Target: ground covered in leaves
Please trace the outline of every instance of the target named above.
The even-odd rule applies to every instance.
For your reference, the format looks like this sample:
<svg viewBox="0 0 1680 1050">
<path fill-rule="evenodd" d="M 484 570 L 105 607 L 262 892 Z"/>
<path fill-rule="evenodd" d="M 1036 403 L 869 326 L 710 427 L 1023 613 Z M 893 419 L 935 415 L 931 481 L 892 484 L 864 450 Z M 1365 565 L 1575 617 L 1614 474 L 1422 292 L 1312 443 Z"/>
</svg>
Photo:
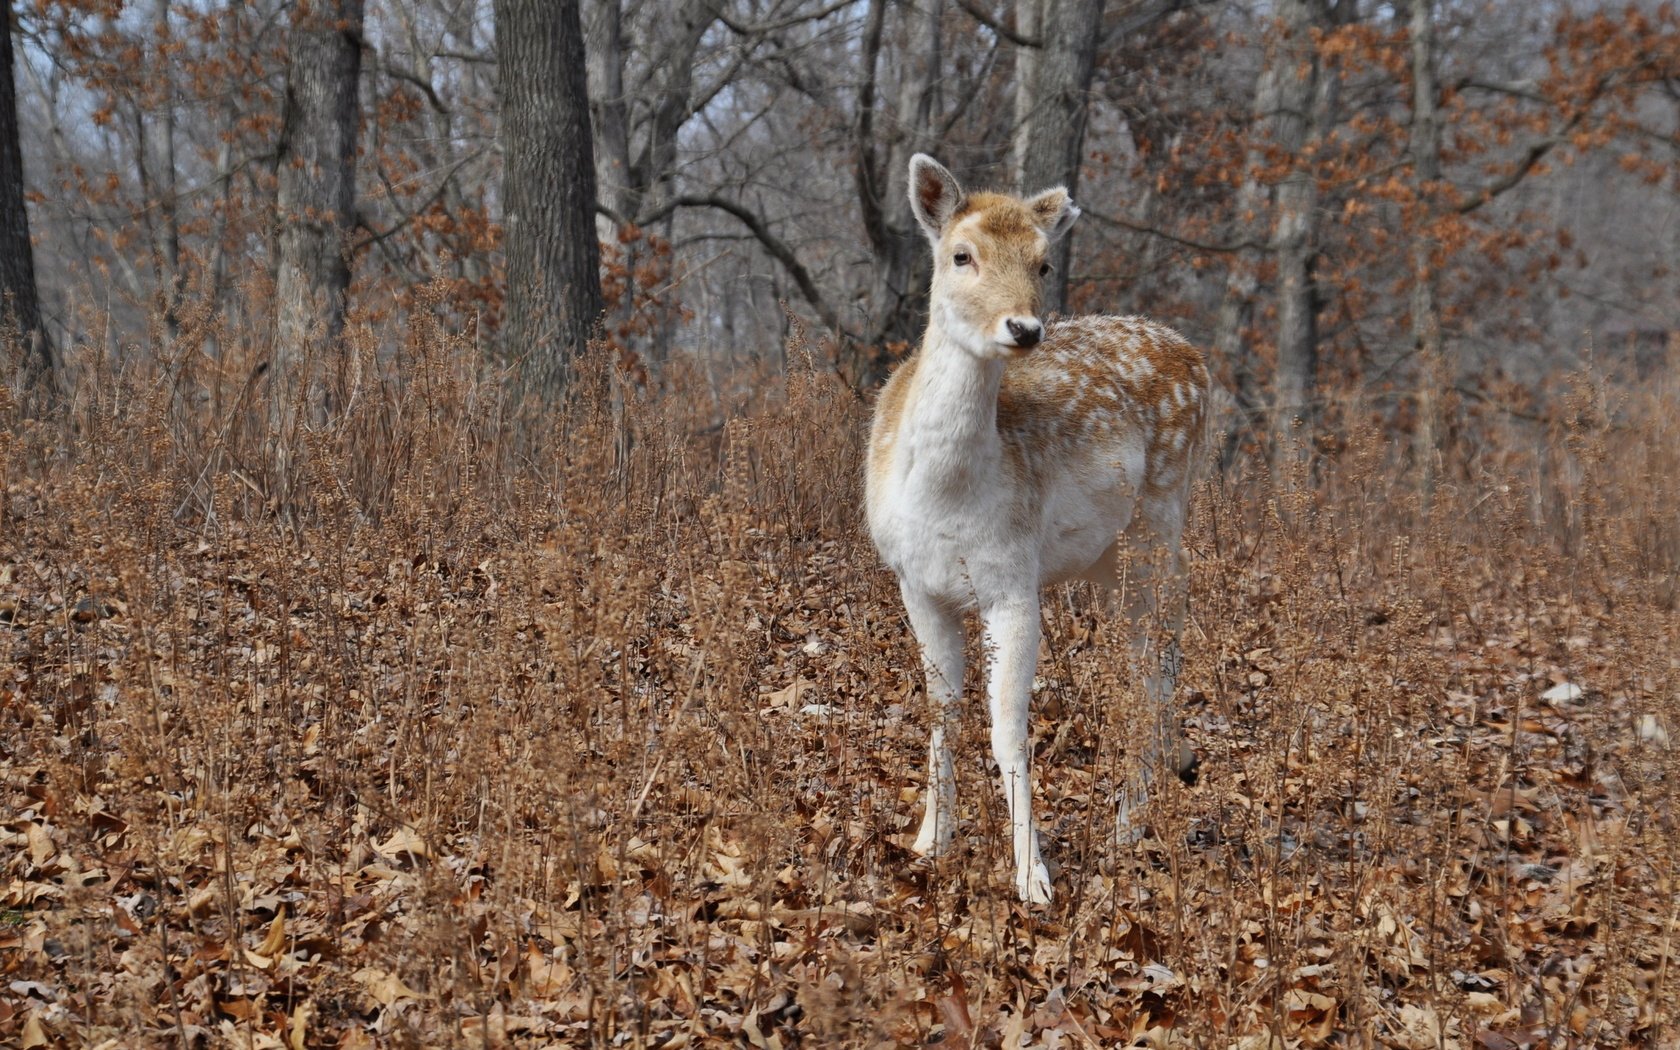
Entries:
<svg viewBox="0 0 1680 1050">
<path fill-rule="evenodd" d="M 1013 900 L 1006 829 L 974 670 L 959 757 L 960 826 L 953 855 L 928 865 L 907 852 L 920 812 L 926 720 L 903 610 L 857 524 L 856 449 L 864 409 L 814 376 L 711 433 L 664 405 L 630 406 L 627 420 L 575 419 L 557 450 L 486 455 L 482 421 L 393 412 L 412 440 L 379 444 L 347 431 L 319 439 L 292 511 L 239 470 L 213 470 L 156 411 L 119 442 L 16 416 L 8 425 L 0 524 L 0 971 L 0 1042 L 21 1046 L 508 1046 L 1453 1047 L 1672 1046 L 1680 1036 L 1674 750 L 1680 684 L 1664 492 L 1632 484 L 1674 447 L 1672 430 L 1611 455 L 1577 439 L 1515 486 L 1495 463 L 1442 487 L 1425 514 L 1374 437 L 1352 444 L 1282 499 L 1239 477 L 1207 486 L 1189 539 L 1195 576 L 1181 701 L 1201 780 L 1158 793 L 1142 843 L 1115 845 L 1112 799 L 1142 720 L 1118 625 L 1080 590 L 1051 594 L 1034 711 L 1035 787 L 1057 899 L 1034 909 Z M 409 458 L 379 474 L 366 459 L 401 444 Z"/>
</svg>

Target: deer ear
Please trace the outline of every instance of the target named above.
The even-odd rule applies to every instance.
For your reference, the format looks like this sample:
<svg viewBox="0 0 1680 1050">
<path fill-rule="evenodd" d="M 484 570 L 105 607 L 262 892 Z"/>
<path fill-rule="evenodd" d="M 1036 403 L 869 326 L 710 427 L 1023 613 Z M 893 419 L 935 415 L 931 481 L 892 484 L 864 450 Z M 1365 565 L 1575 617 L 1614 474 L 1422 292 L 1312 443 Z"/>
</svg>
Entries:
<svg viewBox="0 0 1680 1050">
<path fill-rule="evenodd" d="M 965 200 L 964 191 L 953 175 L 944 167 L 927 155 L 918 153 L 912 157 L 909 166 L 909 195 L 914 215 L 931 242 L 937 244 L 950 220 Z"/>
<path fill-rule="evenodd" d="M 1048 240 L 1053 243 L 1060 239 L 1080 216 L 1081 210 L 1072 202 L 1066 188 L 1056 187 L 1037 194 L 1026 202 Z"/>
</svg>

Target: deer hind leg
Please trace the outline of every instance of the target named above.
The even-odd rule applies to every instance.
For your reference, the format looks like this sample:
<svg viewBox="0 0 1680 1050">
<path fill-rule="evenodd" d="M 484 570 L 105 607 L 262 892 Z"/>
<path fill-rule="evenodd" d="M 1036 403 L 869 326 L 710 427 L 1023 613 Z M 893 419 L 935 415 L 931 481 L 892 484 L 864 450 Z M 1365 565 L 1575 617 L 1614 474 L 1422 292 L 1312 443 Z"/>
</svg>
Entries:
<svg viewBox="0 0 1680 1050">
<path fill-rule="evenodd" d="M 1024 902 L 1043 904 L 1052 900 L 1051 881 L 1042 858 L 1032 811 L 1032 790 L 1030 772 L 1029 713 L 1032 681 L 1036 669 L 1040 636 L 1040 610 L 1035 596 L 1000 603 L 982 611 L 989 665 L 989 699 L 993 756 L 998 764 L 1010 818 L 1017 893 Z"/>
<path fill-rule="evenodd" d="M 964 669 L 964 637 L 961 616 L 924 595 L 901 587 L 901 594 L 921 650 L 932 721 L 924 816 L 912 849 L 923 856 L 937 856 L 947 850 L 953 835 L 955 815 L 955 779 L 950 739 L 956 734 Z"/>
<path fill-rule="evenodd" d="M 1183 659 L 1179 641 L 1187 598 L 1187 578 L 1180 545 L 1185 509 L 1182 500 L 1141 501 L 1123 536 L 1099 561 L 1116 603 L 1130 624 L 1133 669 L 1143 677 L 1147 707 L 1144 745 L 1120 791 L 1118 802 L 1118 834 L 1123 840 L 1134 841 L 1143 834 L 1142 811 L 1157 769 L 1169 768 L 1186 782 L 1194 782 L 1197 760 L 1180 731 L 1174 699 Z"/>
</svg>

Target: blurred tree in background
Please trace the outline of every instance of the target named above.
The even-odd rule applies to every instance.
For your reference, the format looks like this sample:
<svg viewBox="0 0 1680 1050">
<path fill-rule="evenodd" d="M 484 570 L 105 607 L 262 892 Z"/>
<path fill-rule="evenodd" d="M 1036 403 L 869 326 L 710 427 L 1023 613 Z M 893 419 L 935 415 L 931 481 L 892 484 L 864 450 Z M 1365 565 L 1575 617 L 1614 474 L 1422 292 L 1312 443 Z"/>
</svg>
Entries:
<svg viewBox="0 0 1680 1050">
<path fill-rule="evenodd" d="M 39 332 L 38 371 L 56 346 L 98 355 L 189 354 L 208 370 L 255 370 L 269 349 L 227 334 L 265 325 L 279 366 L 307 332 L 333 346 L 346 324 L 373 324 L 390 356 L 402 338 L 378 323 L 417 308 L 416 290 L 442 280 L 446 293 L 424 307 L 507 362 L 578 353 L 593 324 L 638 381 L 660 382 L 674 361 L 726 387 L 737 365 L 780 354 L 791 309 L 813 320 L 831 367 L 865 391 L 920 337 L 928 271 L 903 198 L 908 154 L 931 151 L 971 181 L 1028 190 L 1068 184 L 1088 215 L 1057 261 L 1049 299 L 1057 309 L 1150 312 L 1208 346 L 1240 413 L 1228 452 L 1324 451 L 1353 406 L 1377 411 L 1400 438 L 1395 449 L 1431 477 L 1472 455 L 1464 420 L 1482 411 L 1520 411 L 1585 349 L 1644 368 L 1680 325 L 1680 211 L 1675 174 L 1680 108 L 1680 21 L 1671 5 L 1363 3 L 1352 0 L 1198 3 L 1169 0 L 686 0 L 681 4 L 604 0 L 554 6 L 467 0 L 394 0 L 366 13 L 351 1 L 123 5 L 105 0 L 32 0 L 14 12 L 15 117 L 36 260 L 33 281 L 17 268 L 20 223 L 5 222 L 6 281 L 19 324 Z"/>
</svg>

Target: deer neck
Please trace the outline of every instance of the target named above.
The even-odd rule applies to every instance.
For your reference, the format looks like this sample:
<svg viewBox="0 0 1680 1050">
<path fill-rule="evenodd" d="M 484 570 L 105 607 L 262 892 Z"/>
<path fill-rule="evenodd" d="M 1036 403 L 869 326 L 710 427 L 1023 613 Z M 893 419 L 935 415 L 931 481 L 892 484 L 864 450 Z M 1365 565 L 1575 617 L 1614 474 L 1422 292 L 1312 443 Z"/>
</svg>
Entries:
<svg viewBox="0 0 1680 1050">
<path fill-rule="evenodd" d="M 935 319 L 929 326 L 920 349 L 917 370 L 900 441 L 911 450 L 915 471 L 924 472 L 925 481 L 937 488 L 966 486 L 996 472 L 1001 464 L 1002 446 L 997 427 L 998 397 L 1005 366 L 1002 358 L 981 359 L 958 344 Z"/>
</svg>

